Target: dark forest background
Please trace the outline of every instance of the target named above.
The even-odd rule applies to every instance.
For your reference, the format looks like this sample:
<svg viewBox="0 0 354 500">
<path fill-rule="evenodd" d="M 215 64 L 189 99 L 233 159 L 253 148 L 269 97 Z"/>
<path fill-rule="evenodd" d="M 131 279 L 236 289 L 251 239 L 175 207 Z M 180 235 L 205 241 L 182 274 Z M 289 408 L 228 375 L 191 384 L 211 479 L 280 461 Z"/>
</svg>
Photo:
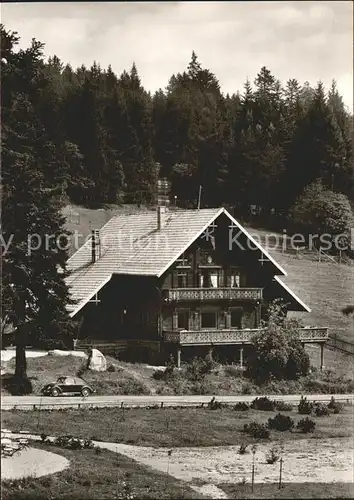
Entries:
<svg viewBox="0 0 354 500">
<path fill-rule="evenodd" d="M 113 203 L 152 204 L 155 198 L 158 175 L 171 180 L 172 199 L 180 207 L 196 207 L 200 184 L 202 188 L 201 207 L 228 206 L 240 219 L 247 219 L 250 213 L 257 214 L 266 221 L 270 215 L 289 218 L 295 202 L 314 182 L 321 191 L 332 191 L 353 200 L 353 122 L 334 81 L 327 92 L 320 81 L 314 88 L 291 77 L 283 86 L 269 68 L 262 67 L 252 82 L 248 81 L 231 95 L 222 93 L 217 76 L 202 66 L 194 52 L 184 72 L 171 75 L 166 88 L 152 94 L 144 88 L 136 65 L 118 75 L 109 67 L 104 69 L 96 62 L 90 67 L 73 68 L 54 55 L 45 62 L 42 44 L 34 40 L 27 50 L 17 50 L 18 36 L 1 27 L 2 44 L 1 48 L 3 85 L 3 127 L 10 126 L 11 119 L 36 127 L 41 140 L 38 152 L 43 173 L 52 189 L 68 201 L 93 207 Z M 44 161 L 40 150 L 51 150 L 50 161 Z M 11 108 L 12 119 L 6 109 Z"/>
</svg>

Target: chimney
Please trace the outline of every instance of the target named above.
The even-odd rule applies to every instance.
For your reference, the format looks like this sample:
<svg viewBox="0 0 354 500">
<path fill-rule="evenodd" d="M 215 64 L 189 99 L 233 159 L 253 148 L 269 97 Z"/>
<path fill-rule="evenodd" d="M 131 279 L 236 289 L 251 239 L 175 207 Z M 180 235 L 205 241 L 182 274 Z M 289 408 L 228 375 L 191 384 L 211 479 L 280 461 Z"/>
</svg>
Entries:
<svg viewBox="0 0 354 500">
<path fill-rule="evenodd" d="M 163 228 L 165 221 L 166 217 L 167 207 L 165 206 L 157 206 L 157 229 L 160 230 Z"/>
<path fill-rule="evenodd" d="M 99 231 L 97 230 L 92 230 L 91 233 L 92 233 L 91 244 L 91 259 L 92 263 L 96 262 L 97 258 L 97 248 L 99 245 Z"/>
<path fill-rule="evenodd" d="M 166 179 L 159 179 L 157 189 L 157 229 L 160 230 L 163 228 L 168 210 L 169 202 L 170 182 Z"/>
</svg>

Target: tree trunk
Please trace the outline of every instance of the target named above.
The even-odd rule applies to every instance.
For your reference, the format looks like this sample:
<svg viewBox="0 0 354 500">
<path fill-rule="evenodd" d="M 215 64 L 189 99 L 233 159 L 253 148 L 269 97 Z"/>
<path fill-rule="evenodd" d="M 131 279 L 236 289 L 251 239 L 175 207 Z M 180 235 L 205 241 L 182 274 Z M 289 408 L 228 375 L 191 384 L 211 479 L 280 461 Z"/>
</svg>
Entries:
<svg viewBox="0 0 354 500">
<path fill-rule="evenodd" d="M 26 345 L 26 334 L 24 325 L 17 326 L 15 340 L 16 338 L 16 356 L 15 375 L 21 377 L 26 378 L 27 376 L 26 370 L 27 366 L 26 361 L 26 353 L 25 349 Z"/>
</svg>

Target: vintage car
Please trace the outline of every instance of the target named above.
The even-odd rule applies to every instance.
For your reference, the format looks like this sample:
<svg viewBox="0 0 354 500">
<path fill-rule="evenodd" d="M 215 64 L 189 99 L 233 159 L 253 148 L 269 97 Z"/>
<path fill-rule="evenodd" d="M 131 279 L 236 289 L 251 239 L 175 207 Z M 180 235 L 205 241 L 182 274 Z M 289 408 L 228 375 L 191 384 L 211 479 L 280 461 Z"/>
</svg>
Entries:
<svg viewBox="0 0 354 500">
<path fill-rule="evenodd" d="M 56 382 L 49 383 L 45 385 L 41 391 L 42 394 L 48 396 L 54 396 L 65 395 L 69 394 L 74 395 L 82 395 L 83 397 L 87 397 L 96 391 L 91 387 L 82 379 L 78 377 L 66 376 L 60 376 Z"/>
</svg>

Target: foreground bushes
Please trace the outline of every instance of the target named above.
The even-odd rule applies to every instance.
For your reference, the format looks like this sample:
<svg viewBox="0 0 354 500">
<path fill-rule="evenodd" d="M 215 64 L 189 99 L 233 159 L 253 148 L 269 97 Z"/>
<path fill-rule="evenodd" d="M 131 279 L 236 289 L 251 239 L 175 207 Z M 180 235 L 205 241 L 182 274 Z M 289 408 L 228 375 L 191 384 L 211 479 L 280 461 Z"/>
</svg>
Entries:
<svg viewBox="0 0 354 500">
<path fill-rule="evenodd" d="M 297 429 L 302 432 L 305 433 L 309 433 L 314 431 L 316 423 L 308 417 L 305 418 L 300 420 L 297 425 Z"/>
<path fill-rule="evenodd" d="M 294 429 L 294 421 L 291 417 L 283 415 L 279 413 L 273 418 L 269 418 L 268 421 L 268 428 L 271 429 L 278 431 L 283 432 Z"/>
<path fill-rule="evenodd" d="M 249 424 L 244 424 L 243 431 L 252 437 L 259 439 L 270 439 L 270 432 L 266 425 L 265 424 L 261 424 L 257 422 L 252 422 Z"/>
<path fill-rule="evenodd" d="M 252 409 L 258 410 L 269 411 L 273 411 L 275 407 L 275 401 L 273 401 L 266 397 L 262 397 L 260 398 L 256 398 L 252 401 L 251 406 Z"/>
<path fill-rule="evenodd" d="M 333 413 L 338 414 L 343 410 L 343 405 L 335 401 L 336 400 L 332 397 L 330 402 L 327 405 L 323 403 L 314 403 L 310 402 L 305 398 L 302 397 L 298 406 L 298 414 L 305 414 L 309 415 L 313 414 L 318 417 L 331 415 L 329 414 Z"/>
</svg>

